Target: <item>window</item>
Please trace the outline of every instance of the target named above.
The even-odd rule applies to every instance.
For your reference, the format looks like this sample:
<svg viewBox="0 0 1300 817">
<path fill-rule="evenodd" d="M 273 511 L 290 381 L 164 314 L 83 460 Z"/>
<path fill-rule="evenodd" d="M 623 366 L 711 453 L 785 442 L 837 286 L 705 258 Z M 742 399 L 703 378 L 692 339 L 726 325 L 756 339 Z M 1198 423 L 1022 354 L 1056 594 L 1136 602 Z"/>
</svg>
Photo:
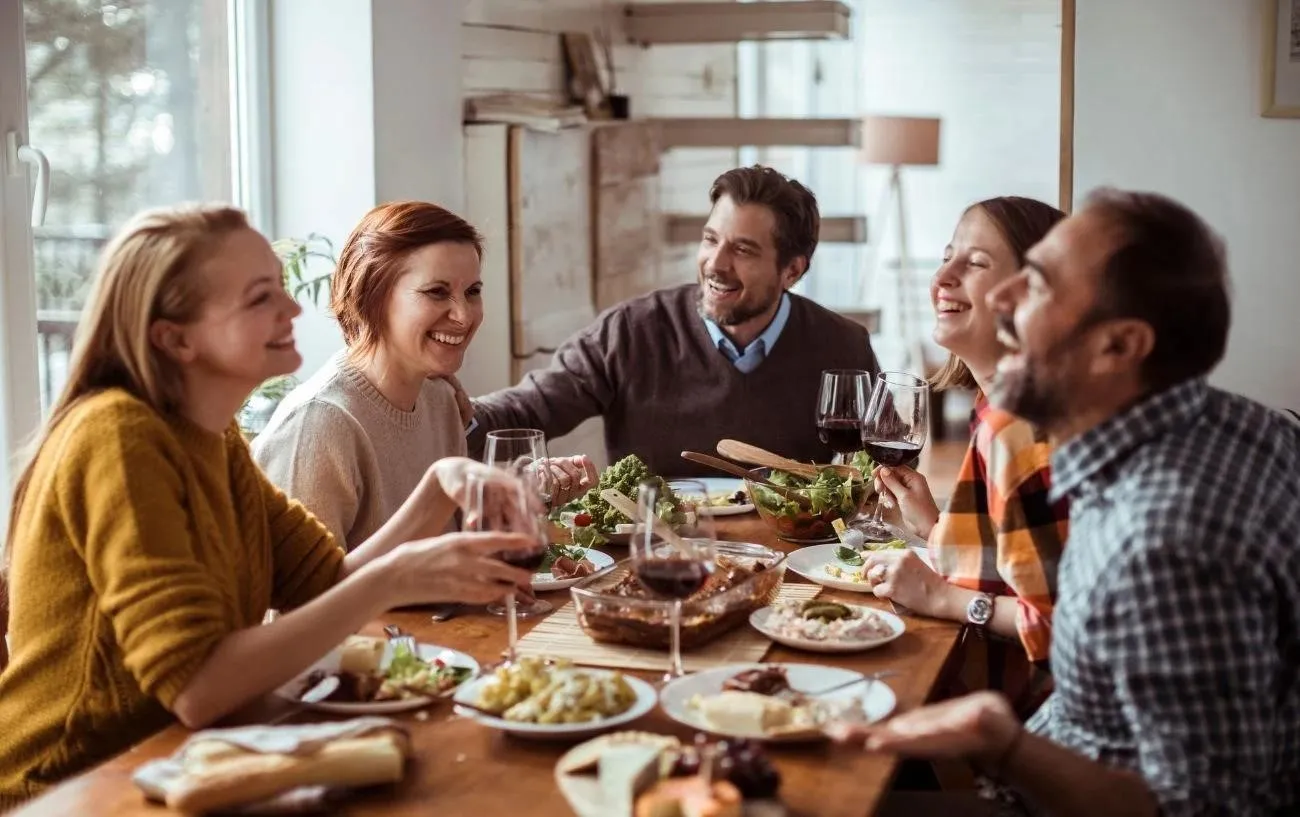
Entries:
<svg viewBox="0 0 1300 817">
<path fill-rule="evenodd" d="M 227 0 L 23 0 L 23 16 L 26 53 L 29 141 L 46 153 L 51 165 L 49 205 L 44 225 L 33 229 L 37 308 L 39 373 L 42 407 L 47 408 L 63 386 L 72 338 L 102 246 L 127 218 L 144 208 L 192 200 L 233 200 L 238 176 L 241 204 L 253 194 L 248 173 L 236 173 L 234 145 L 254 146 L 247 120 L 236 116 L 231 78 L 236 56 L 249 54 L 233 25 L 245 4 Z M 243 126 L 243 139 L 237 140 L 236 124 Z"/>
</svg>

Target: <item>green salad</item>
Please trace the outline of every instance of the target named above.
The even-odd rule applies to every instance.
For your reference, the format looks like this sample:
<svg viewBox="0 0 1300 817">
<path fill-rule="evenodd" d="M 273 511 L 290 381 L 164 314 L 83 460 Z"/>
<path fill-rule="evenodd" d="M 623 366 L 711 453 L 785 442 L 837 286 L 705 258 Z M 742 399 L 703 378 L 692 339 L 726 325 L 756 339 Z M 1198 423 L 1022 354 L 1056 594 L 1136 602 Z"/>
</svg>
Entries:
<svg viewBox="0 0 1300 817">
<path fill-rule="evenodd" d="M 804 540 L 830 539 L 835 536 L 832 524 L 834 520 L 851 517 L 861 506 L 869 490 L 868 480 L 876 465 L 865 452 L 858 452 L 848 462 L 863 474 L 863 478 L 845 478 L 831 468 L 821 468 L 816 479 L 811 480 L 780 470 L 771 471 L 767 479 L 776 485 L 799 490 L 800 494 L 808 499 L 810 507 L 805 508 L 799 503 L 763 486 L 754 485 L 754 498 L 760 510 L 770 517 L 780 536 Z"/>
<path fill-rule="evenodd" d="M 616 489 L 635 502 L 638 498 L 640 484 L 648 481 L 656 484 L 658 496 L 655 511 L 659 518 L 674 525 L 686 522 L 681 507 L 681 503 L 663 478 L 653 474 L 637 455 L 628 455 L 607 468 L 600 476 L 597 486 L 559 510 L 560 519 L 570 524 L 574 544 L 589 548 L 604 543 L 619 524 L 630 524 L 631 520 L 613 507 L 601 497 L 601 491 Z"/>
</svg>

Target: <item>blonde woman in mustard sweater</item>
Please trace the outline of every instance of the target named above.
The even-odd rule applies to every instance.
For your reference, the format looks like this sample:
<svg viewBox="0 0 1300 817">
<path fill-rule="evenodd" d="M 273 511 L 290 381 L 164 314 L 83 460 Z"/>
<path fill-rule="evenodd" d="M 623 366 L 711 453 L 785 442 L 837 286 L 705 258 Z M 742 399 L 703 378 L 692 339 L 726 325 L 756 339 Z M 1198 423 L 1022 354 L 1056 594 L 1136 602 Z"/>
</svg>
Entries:
<svg viewBox="0 0 1300 817">
<path fill-rule="evenodd" d="M 201 728 L 284 683 L 365 623 L 393 606 L 448 601 L 483 603 L 500 597 L 505 587 L 529 588 L 530 574 L 490 557 L 498 550 L 530 546 L 522 535 L 462 533 L 441 535 L 474 473 L 488 480 L 499 509 L 518 487 L 509 477 L 463 458 L 444 459 L 429 469 L 407 502 L 365 542 L 346 556 L 321 523 L 271 484 L 253 462 L 233 419 L 242 402 L 261 381 L 299 367 L 291 321 L 301 310 L 282 287 L 280 261 L 239 210 L 211 206 L 143 213 L 107 247 L 73 351 L 69 379 L 16 486 L 7 551 L 10 659 L 0 678 L 0 811 L 124 749 L 174 720 Z M 271 606 L 287 612 L 268 626 L 260 623 Z"/>
</svg>

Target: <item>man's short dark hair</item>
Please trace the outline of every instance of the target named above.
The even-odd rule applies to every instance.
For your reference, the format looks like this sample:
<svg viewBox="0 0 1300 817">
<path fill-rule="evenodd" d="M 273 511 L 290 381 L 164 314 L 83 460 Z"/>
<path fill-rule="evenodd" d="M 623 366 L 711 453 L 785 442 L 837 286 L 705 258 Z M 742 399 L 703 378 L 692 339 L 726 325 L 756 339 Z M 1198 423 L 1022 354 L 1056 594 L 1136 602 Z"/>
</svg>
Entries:
<svg viewBox="0 0 1300 817">
<path fill-rule="evenodd" d="M 1182 381 L 1207 374 L 1224 356 L 1231 317 L 1228 276 L 1223 242 L 1202 219 L 1186 207 L 1160 194 L 1103 189 L 1091 192 L 1084 205 L 1098 211 L 1120 231 L 1119 243 L 1106 263 L 1099 289 L 1097 309 L 1100 318 L 1135 318 L 1149 323 L 1156 333 L 1154 346 L 1141 371 L 1147 387 L 1157 392 Z"/>
<path fill-rule="evenodd" d="M 715 205 L 722 196 L 728 196 L 736 205 L 755 204 L 766 206 L 773 212 L 775 219 L 774 241 L 778 256 L 778 266 L 783 268 L 797 257 L 803 257 L 809 266 L 818 242 L 820 227 L 819 209 L 814 194 L 805 186 L 769 167 L 756 165 L 730 170 L 719 176 L 712 185 L 709 192 L 711 205 Z"/>
</svg>

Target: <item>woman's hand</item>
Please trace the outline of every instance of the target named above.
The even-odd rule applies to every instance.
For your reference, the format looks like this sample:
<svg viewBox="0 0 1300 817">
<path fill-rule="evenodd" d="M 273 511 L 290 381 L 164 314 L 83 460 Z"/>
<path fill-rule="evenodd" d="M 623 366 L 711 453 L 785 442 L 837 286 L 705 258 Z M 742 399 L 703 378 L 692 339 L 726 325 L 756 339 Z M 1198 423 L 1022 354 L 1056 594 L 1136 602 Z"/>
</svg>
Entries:
<svg viewBox="0 0 1300 817">
<path fill-rule="evenodd" d="M 462 457 L 452 457 L 439 460 L 430 468 L 421 484 L 430 481 L 437 484 L 437 489 L 466 513 L 465 529 L 502 530 L 532 530 L 536 525 L 536 519 L 545 513 L 538 496 L 527 488 L 520 479 L 504 470 Z"/>
<path fill-rule="evenodd" d="M 904 523 L 917 536 L 927 540 L 939 517 L 939 511 L 925 477 L 913 469 L 903 466 L 890 468 L 882 466 L 876 469 L 874 475 L 875 486 L 880 496 L 880 502 L 887 508 L 898 506 Z"/>
<path fill-rule="evenodd" d="M 993 692 L 983 691 L 912 710 L 879 724 L 837 723 L 828 725 L 827 732 L 836 741 L 861 745 L 869 751 L 898 753 L 905 756 L 926 759 L 954 758 L 971 760 L 986 769 L 1001 767 L 1017 741 L 1022 727 L 1011 706 L 1004 696 Z"/>
<path fill-rule="evenodd" d="M 553 508 L 561 506 L 584 494 L 598 483 L 596 467 L 586 455 L 569 457 L 551 458 L 546 461 L 550 481 L 553 486 L 552 499 Z"/>
<path fill-rule="evenodd" d="M 512 550 L 529 550 L 538 546 L 536 537 L 517 533 L 479 532 L 459 532 L 401 544 L 384 558 L 392 561 L 387 575 L 394 577 L 392 596 L 389 600 L 392 606 L 450 602 L 485 604 L 500 599 L 513 590 L 531 598 L 532 572 L 509 565 L 497 558 L 495 554 Z"/>
<path fill-rule="evenodd" d="M 953 588 L 943 577 L 925 564 L 910 548 L 895 550 L 867 551 L 864 566 L 864 576 L 872 586 L 873 592 L 877 597 L 888 599 L 921 614 L 941 617 L 949 594 Z"/>
</svg>

